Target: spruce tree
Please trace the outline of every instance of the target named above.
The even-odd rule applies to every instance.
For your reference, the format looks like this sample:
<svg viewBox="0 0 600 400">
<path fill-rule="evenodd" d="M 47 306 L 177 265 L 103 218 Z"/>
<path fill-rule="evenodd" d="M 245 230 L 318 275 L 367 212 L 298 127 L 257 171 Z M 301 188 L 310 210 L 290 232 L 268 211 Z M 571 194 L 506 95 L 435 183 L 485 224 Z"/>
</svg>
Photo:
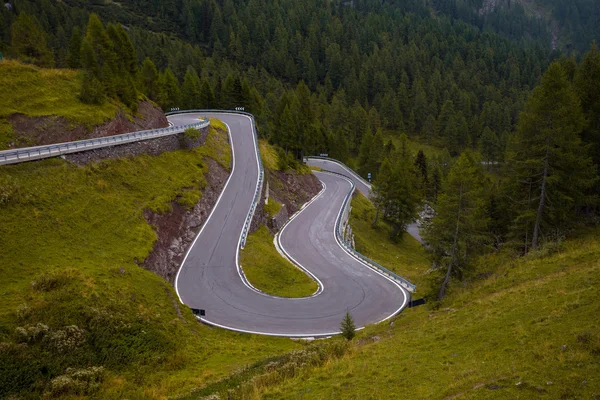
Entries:
<svg viewBox="0 0 600 400">
<path fill-rule="evenodd" d="M 356 329 L 354 321 L 352 317 L 349 312 L 350 311 L 347 311 L 340 325 L 341 335 L 349 341 L 353 339 L 354 338 Z"/>
<path fill-rule="evenodd" d="M 538 247 L 543 234 L 551 229 L 562 229 L 574 220 L 574 213 L 577 207 L 585 202 L 585 192 L 593 183 L 594 172 L 591 158 L 588 154 L 588 148 L 582 144 L 580 137 L 585 122 L 579 100 L 560 64 L 556 62 L 551 65 L 543 76 L 540 84 L 531 94 L 520 117 L 516 137 L 508 154 L 507 161 L 511 174 L 509 182 L 512 186 L 515 214 L 513 231 L 526 250 L 530 247 L 534 249 Z"/>
</svg>

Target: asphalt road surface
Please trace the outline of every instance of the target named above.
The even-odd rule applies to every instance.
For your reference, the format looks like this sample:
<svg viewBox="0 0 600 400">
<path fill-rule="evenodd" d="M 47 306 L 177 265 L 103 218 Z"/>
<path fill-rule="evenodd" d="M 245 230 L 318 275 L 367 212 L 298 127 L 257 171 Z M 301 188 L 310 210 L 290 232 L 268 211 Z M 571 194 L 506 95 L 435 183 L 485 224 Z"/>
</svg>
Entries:
<svg viewBox="0 0 600 400">
<path fill-rule="evenodd" d="M 331 160 L 315 158 L 307 158 L 307 165 L 318 167 L 326 171 L 332 171 L 343 175 L 349 178 L 355 183 L 356 187 L 365 197 L 369 198 L 371 193 L 371 185 L 363 179 L 354 171 L 348 167 L 340 163 Z M 413 223 L 407 226 L 407 233 L 408 233 L 421 243 L 423 243 L 422 237 L 420 235 L 419 227 L 418 223 Z"/>
<path fill-rule="evenodd" d="M 398 313 L 408 303 L 409 295 L 399 285 L 361 263 L 344 251 L 337 242 L 334 232 L 336 221 L 345 197 L 351 189 L 351 184 L 344 178 L 331 174 L 317 173 L 325 189 L 280 232 L 280 243 L 285 252 L 315 276 L 322 290 L 312 297 L 296 299 L 277 298 L 253 290 L 242 279 L 238 267 L 238 248 L 242 229 L 253 199 L 258 177 L 258 163 L 250 119 L 242 115 L 213 113 L 201 115 L 218 118 L 227 124 L 230 130 L 234 155 L 234 168 L 220 198 L 190 249 L 176 278 L 175 287 L 182 302 L 193 308 L 205 310 L 204 322 L 229 329 L 262 334 L 299 337 L 328 335 L 338 333 L 340 323 L 346 312 L 350 311 L 358 327 L 384 320 Z M 196 121 L 200 114 L 184 114 L 168 117 L 175 126 Z"/>
</svg>

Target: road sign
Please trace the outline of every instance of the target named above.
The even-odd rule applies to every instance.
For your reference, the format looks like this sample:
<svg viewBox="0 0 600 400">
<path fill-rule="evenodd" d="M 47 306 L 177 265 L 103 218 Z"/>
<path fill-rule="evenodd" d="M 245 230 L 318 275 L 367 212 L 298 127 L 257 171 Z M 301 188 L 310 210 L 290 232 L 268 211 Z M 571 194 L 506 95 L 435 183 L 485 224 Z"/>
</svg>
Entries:
<svg viewBox="0 0 600 400">
<path fill-rule="evenodd" d="M 328 154 L 326 153 L 321 153 L 320 156 L 323 157 L 328 157 Z"/>
<path fill-rule="evenodd" d="M 371 177 L 371 173 L 368 173 L 367 176 L 370 180 Z"/>
</svg>

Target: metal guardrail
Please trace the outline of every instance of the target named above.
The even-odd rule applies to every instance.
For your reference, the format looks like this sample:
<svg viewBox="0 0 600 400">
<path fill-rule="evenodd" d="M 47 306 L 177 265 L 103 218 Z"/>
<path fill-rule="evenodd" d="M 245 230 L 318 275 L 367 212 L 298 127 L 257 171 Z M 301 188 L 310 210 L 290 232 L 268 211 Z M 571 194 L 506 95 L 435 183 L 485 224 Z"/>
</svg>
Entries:
<svg viewBox="0 0 600 400">
<path fill-rule="evenodd" d="M 15 149 L 12 150 L 0 151 L 0 165 L 14 164 L 23 162 L 55 157 L 66 154 L 81 152 L 96 149 L 118 145 L 153 139 L 180 133 L 189 128 L 201 129 L 210 125 L 210 121 L 207 119 L 197 123 L 187 125 L 150 130 L 129 133 L 100 138 L 90 139 L 49 145 Z"/>
<path fill-rule="evenodd" d="M 305 156 L 304 158 L 308 160 L 309 159 L 317 159 L 329 161 L 337 164 L 343 167 L 350 172 L 353 176 L 359 180 L 364 184 L 370 188 L 372 185 L 371 183 L 367 181 L 351 168 L 349 167 L 345 164 L 338 160 L 329 157 L 315 156 Z"/>
<path fill-rule="evenodd" d="M 247 238 L 252 221 L 254 215 L 260 201 L 264 180 L 264 171 L 260 154 L 258 140 L 258 132 L 257 132 L 255 119 L 253 115 L 249 113 L 241 111 L 225 110 L 184 110 L 180 111 L 169 112 L 165 113 L 166 116 L 190 113 L 220 113 L 244 115 L 249 117 L 251 119 L 255 146 L 259 169 L 259 175 L 258 182 L 253 201 L 245 221 L 240 244 L 240 249 L 244 249 L 247 239 Z"/>
<path fill-rule="evenodd" d="M 355 189 L 355 184 L 350 180 L 345 175 L 330 171 L 324 171 L 327 173 L 338 175 L 348 179 L 352 186 L 352 188 L 344 200 L 342 208 L 343 210 L 336 222 L 336 235 L 339 241 L 347 252 L 351 253 L 355 257 L 361 260 L 363 263 L 392 279 L 411 292 L 416 292 L 416 286 L 406 279 L 393 272 L 358 252 L 354 249 L 343 239 L 342 215 L 347 214 L 349 219 L 350 207 L 350 200 Z"/>
</svg>

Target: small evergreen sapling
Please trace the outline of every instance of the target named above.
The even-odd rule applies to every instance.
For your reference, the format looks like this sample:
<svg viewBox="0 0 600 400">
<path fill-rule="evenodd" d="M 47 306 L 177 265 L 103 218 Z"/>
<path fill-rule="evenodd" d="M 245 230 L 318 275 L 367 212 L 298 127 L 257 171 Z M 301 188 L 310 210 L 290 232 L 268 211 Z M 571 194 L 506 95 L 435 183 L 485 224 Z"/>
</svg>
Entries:
<svg viewBox="0 0 600 400">
<path fill-rule="evenodd" d="M 355 335 L 355 330 L 356 330 L 354 322 L 352 317 L 348 311 L 345 316 L 340 325 L 341 331 L 342 336 L 346 338 L 348 341 L 352 340 Z"/>
</svg>

